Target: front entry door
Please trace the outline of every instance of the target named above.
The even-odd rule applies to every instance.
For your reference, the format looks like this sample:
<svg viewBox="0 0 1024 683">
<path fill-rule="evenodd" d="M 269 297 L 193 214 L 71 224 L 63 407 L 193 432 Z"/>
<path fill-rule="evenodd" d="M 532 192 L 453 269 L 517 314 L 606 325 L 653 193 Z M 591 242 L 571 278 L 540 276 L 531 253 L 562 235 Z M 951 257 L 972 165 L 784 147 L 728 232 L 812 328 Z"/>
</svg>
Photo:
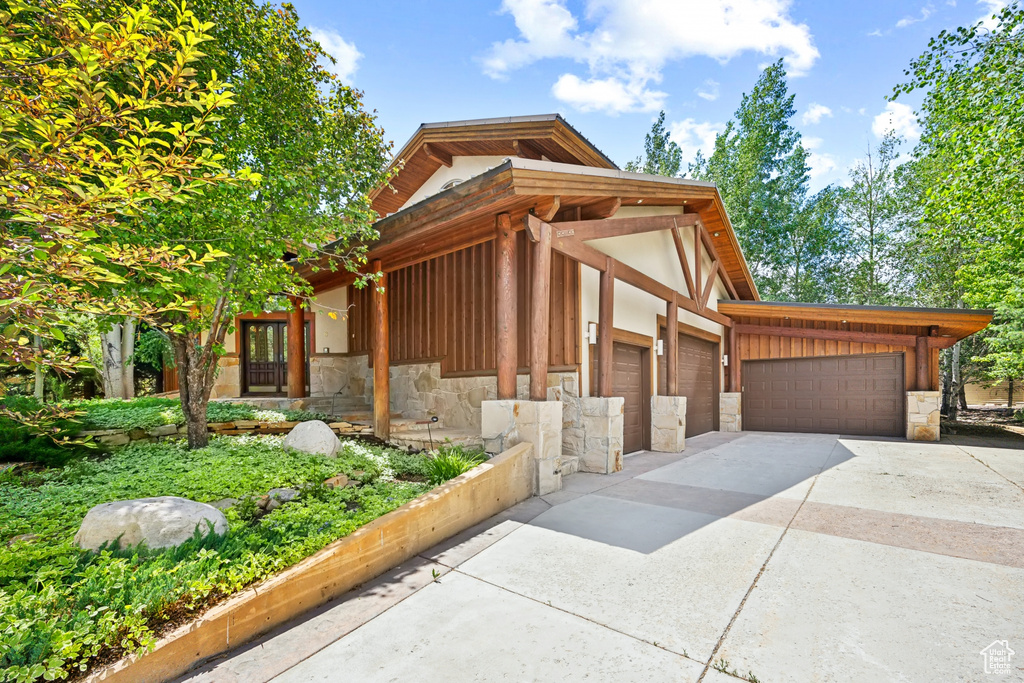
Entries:
<svg viewBox="0 0 1024 683">
<path fill-rule="evenodd" d="M 287 323 L 283 321 L 244 321 L 242 325 L 243 345 L 243 394 L 284 394 L 287 390 Z M 309 326 L 307 322 L 306 327 L 306 340 L 307 388 L 309 375 Z"/>
</svg>

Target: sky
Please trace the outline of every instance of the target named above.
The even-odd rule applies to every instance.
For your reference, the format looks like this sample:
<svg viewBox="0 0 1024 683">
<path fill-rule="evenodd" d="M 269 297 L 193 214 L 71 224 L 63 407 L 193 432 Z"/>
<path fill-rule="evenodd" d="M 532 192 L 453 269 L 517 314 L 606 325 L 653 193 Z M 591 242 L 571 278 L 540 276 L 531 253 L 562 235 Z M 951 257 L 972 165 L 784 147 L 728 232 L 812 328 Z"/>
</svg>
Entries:
<svg viewBox="0 0 1024 683">
<path fill-rule="evenodd" d="M 621 167 L 642 153 L 644 136 L 662 109 L 674 140 L 683 148 L 684 167 L 698 149 L 710 154 L 716 134 L 733 115 L 744 92 L 749 92 L 765 65 L 783 58 L 797 109 L 793 121 L 810 153 L 812 190 L 847 181 L 849 170 L 890 127 L 905 138 L 904 152 L 909 153 L 920 134 L 914 111 L 921 102 L 916 93 L 891 102 L 886 99 L 904 78 L 904 70 L 938 32 L 987 18 L 1007 0 L 861 1 L 855 2 L 776 0 L 501 0 L 436 1 L 292 0 L 305 24 L 337 62 L 330 67 L 346 82 L 361 90 L 396 151 L 421 123 L 557 112 Z"/>
</svg>

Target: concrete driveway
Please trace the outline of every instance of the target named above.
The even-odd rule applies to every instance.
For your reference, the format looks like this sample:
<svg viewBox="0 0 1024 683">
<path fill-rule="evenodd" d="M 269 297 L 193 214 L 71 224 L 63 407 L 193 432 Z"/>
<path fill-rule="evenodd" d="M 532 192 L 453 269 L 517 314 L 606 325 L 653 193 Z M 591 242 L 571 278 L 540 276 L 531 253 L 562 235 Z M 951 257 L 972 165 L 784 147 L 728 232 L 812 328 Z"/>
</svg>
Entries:
<svg viewBox="0 0 1024 683">
<path fill-rule="evenodd" d="M 997 441 L 963 438 L 930 445 L 893 440 L 750 432 L 739 434 L 710 433 L 689 440 L 683 455 L 645 453 L 626 458 L 624 471 L 610 476 L 579 474 L 566 478 L 563 492 L 524 503 L 429 552 L 349 596 L 186 678 L 190 681 L 708 681 L 975 681 L 988 680 L 982 650 L 999 640 L 1017 652 L 1003 680 L 1024 680 L 1024 452 Z"/>
</svg>

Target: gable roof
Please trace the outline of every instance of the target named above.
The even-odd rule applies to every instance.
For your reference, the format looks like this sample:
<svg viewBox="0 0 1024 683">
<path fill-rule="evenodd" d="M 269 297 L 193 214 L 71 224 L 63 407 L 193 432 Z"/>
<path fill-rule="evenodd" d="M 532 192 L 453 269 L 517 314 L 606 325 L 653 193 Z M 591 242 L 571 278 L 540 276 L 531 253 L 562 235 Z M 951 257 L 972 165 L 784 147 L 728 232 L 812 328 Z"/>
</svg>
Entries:
<svg viewBox="0 0 1024 683">
<path fill-rule="evenodd" d="M 388 187 L 379 187 L 371 194 L 372 206 L 382 218 L 399 210 L 420 187 L 452 156 L 491 156 L 544 158 L 561 163 L 610 169 L 618 168 L 613 162 L 558 114 L 540 115 L 429 123 L 422 124 L 395 156 L 389 168 L 399 170 Z"/>
</svg>

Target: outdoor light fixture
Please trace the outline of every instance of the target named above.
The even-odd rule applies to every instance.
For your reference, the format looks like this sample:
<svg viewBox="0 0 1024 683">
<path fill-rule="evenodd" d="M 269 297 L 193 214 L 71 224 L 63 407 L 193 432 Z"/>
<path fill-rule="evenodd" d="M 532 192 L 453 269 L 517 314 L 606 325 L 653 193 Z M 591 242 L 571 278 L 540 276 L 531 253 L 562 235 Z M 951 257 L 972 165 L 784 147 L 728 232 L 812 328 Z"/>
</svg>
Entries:
<svg viewBox="0 0 1024 683">
<path fill-rule="evenodd" d="M 664 353 L 664 345 L 663 340 L 659 339 L 658 341 L 657 339 L 657 355 L 661 357 Z"/>
<path fill-rule="evenodd" d="M 324 347 L 323 349 L 323 353 L 326 354 L 330 353 L 330 351 L 329 347 Z"/>
<path fill-rule="evenodd" d="M 589 323 L 588 330 L 588 339 L 592 345 L 597 342 L 597 323 Z"/>
<path fill-rule="evenodd" d="M 722 359 L 722 363 L 723 367 L 728 367 L 729 362 L 729 358 L 728 354 L 723 354 Z"/>
</svg>

